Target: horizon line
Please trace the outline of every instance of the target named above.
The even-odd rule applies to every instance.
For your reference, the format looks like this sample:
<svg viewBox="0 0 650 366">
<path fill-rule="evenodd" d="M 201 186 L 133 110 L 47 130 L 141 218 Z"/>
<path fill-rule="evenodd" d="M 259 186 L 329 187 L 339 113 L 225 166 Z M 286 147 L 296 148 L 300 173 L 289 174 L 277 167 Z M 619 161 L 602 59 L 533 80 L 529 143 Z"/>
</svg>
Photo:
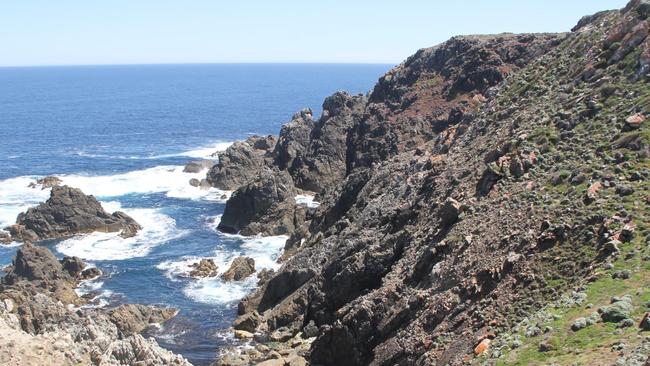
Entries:
<svg viewBox="0 0 650 366">
<path fill-rule="evenodd" d="M 75 64 L 45 64 L 23 65 L 0 65 L 0 69 L 19 68 L 55 68 L 59 67 L 63 68 L 68 67 L 108 67 L 131 66 L 165 66 L 200 65 L 394 65 L 392 66 L 398 65 L 401 61 L 396 63 L 390 62 L 307 62 L 293 61 L 281 62 L 271 61 L 269 62 L 184 62 L 154 63 L 119 63 Z"/>
</svg>

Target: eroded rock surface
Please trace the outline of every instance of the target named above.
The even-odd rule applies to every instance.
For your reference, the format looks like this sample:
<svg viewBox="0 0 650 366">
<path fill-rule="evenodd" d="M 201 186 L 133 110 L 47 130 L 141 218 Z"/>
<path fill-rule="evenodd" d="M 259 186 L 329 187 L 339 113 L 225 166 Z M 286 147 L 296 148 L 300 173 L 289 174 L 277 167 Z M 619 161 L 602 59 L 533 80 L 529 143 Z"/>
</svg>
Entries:
<svg viewBox="0 0 650 366">
<path fill-rule="evenodd" d="M 84 194 L 81 190 L 67 186 L 53 186 L 50 197 L 47 201 L 20 214 L 17 219 L 16 224 L 8 228 L 14 240 L 33 242 L 42 240 L 66 237 L 78 234 L 94 232 L 120 232 L 121 237 L 133 237 L 141 227 L 138 223 L 125 213 L 118 211 L 112 214 L 107 213 L 93 196 Z"/>
</svg>

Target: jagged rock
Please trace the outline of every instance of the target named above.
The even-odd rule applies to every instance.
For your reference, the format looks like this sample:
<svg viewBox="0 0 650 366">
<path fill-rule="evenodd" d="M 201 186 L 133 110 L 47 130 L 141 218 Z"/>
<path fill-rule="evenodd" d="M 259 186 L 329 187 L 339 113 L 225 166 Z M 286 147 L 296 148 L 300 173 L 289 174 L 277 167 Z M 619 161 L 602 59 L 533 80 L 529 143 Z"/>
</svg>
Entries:
<svg viewBox="0 0 650 366">
<path fill-rule="evenodd" d="M 224 190 L 234 190 L 243 185 L 256 178 L 260 170 L 264 167 L 270 164 L 273 159 L 271 155 L 275 144 L 275 137 L 271 136 L 264 137 L 256 136 L 252 136 L 244 141 L 237 141 L 227 148 L 225 152 L 219 154 L 219 162 L 211 168 L 207 174 L 207 181 L 214 187 Z"/>
<path fill-rule="evenodd" d="M 121 231 L 121 236 L 126 237 L 133 236 L 142 227 L 125 213 L 118 211 L 112 214 L 108 214 L 94 197 L 83 194 L 81 190 L 65 186 L 54 186 L 52 190 L 50 197 L 47 201 L 27 210 L 27 212 L 19 214 L 15 225 L 9 228 L 13 239 L 24 241 L 37 241 L 46 239 L 66 237 L 77 234 L 96 231 L 107 232 L 116 232 Z"/>
<path fill-rule="evenodd" d="M 309 144 L 311 132 L 314 127 L 314 122 L 312 118 L 312 113 L 311 109 L 303 109 L 302 111 L 295 113 L 290 122 L 283 125 L 280 131 L 279 137 L 273 153 L 274 159 L 274 163 L 278 166 L 280 170 L 284 170 L 291 166 L 293 162 L 296 158 L 305 154 Z"/>
<path fill-rule="evenodd" d="M 617 323 L 622 321 L 628 318 L 632 310 L 633 310 L 630 298 L 626 296 L 621 298 L 613 298 L 611 304 L 612 305 L 601 307 L 599 310 L 602 320 L 606 322 L 612 322 Z"/>
<path fill-rule="evenodd" d="M 185 165 L 183 172 L 190 173 L 198 173 L 204 170 L 205 169 L 209 169 L 213 166 L 215 165 L 213 160 L 201 160 L 199 161 L 193 161 Z"/>
<path fill-rule="evenodd" d="M 239 281 L 244 279 L 251 275 L 255 272 L 255 262 L 252 258 L 240 256 L 234 259 L 228 270 L 223 273 L 220 277 L 225 281 Z"/>
<path fill-rule="evenodd" d="M 130 335 L 139 333 L 153 324 L 161 324 L 175 316 L 179 311 L 172 308 L 164 308 L 135 304 L 126 304 L 110 310 L 108 312 L 110 319 L 124 335 Z"/>
<path fill-rule="evenodd" d="M 99 269 L 95 267 L 90 267 L 92 268 L 87 268 L 81 272 L 80 278 L 85 280 L 92 279 L 98 277 L 102 275 L 102 273 Z"/>
<path fill-rule="evenodd" d="M 233 328 L 236 330 L 241 330 L 253 333 L 255 332 L 261 321 L 259 314 L 255 311 L 243 315 L 237 318 L 233 323 Z"/>
<path fill-rule="evenodd" d="M 45 189 L 50 188 L 61 185 L 62 182 L 60 178 L 53 176 L 46 176 L 48 177 L 41 178 L 36 180 L 36 182 L 32 182 L 27 186 L 31 188 L 36 188 L 40 186 L 42 190 Z"/>
<path fill-rule="evenodd" d="M 194 277 L 213 277 L 217 275 L 218 268 L 212 259 L 201 259 L 199 263 L 195 263 L 190 266 L 193 268 L 189 273 L 189 276 Z"/>
<path fill-rule="evenodd" d="M 80 258 L 76 257 L 71 257 L 65 256 L 60 262 L 64 270 L 68 272 L 72 277 L 79 277 L 84 269 L 86 265 Z"/>
<path fill-rule="evenodd" d="M 644 331 L 650 331 L 650 312 L 646 312 L 643 317 L 639 325 L 639 328 Z"/>
<path fill-rule="evenodd" d="M 348 135 L 354 124 L 360 117 L 367 102 L 364 96 L 351 96 L 344 92 L 337 92 L 323 101 L 323 113 L 311 130 L 308 144 L 303 153 L 298 154 L 288 167 L 297 187 L 314 192 L 323 192 L 326 188 L 334 186 L 345 177 L 347 166 L 347 141 Z"/>
<path fill-rule="evenodd" d="M 304 209 L 297 206 L 294 199 L 296 192 L 291 178 L 287 172 L 267 169 L 263 169 L 256 179 L 236 190 L 227 202 L 225 210 L 218 227 L 221 231 L 229 233 L 239 233 L 246 235 L 262 234 L 267 235 L 277 235 L 290 234 L 296 226 L 304 223 Z"/>
</svg>

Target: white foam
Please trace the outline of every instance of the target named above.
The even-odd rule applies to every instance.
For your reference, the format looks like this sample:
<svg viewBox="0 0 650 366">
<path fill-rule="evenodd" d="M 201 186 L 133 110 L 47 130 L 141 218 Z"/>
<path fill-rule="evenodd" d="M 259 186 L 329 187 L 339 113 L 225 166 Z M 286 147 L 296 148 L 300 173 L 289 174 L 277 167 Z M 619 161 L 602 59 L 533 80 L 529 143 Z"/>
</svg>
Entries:
<svg viewBox="0 0 650 366">
<path fill-rule="evenodd" d="M 211 159 L 216 158 L 216 153 L 224 151 L 233 143 L 231 142 L 218 142 L 209 146 L 203 147 L 197 149 L 186 151 L 175 155 L 178 156 L 185 156 L 194 158 Z"/>
<path fill-rule="evenodd" d="M 297 204 L 305 206 L 309 208 L 316 208 L 320 206 L 319 202 L 314 201 L 314 196 L 312 195 L 304 194 L 300 194 L 295 196 L 295 200 Z"/>
<path fill-rule="evenodd" d="M 76 256 L 88 260 L 121 260 L 145 256 L 155 247 L 161 244 L 180 237 L 187 233 L 176 228 L 175 220 L 155 209 L 125 209 L 124 211 L 138 222 L 143 228 L 133 237 L 124 239 L 117 233 L 103 233 L 97 232 L 74 237 L 63 241 L 57 245 L 57 251 L 69 256 Z M 116 208 L 115 203 L 103 203 L 112 207 Z"/>
<path fill-rule="evenodd" d="M 233 143 L 231 142 L 217 142 L 199 148 L 178 153 L 143 156 L 135 156 L 100 154 L 89 153 L 85 151 L 77 149 L 72 150 L 71 154 L 83 157 L 96 158 L 118 159 L 139 160 L 153 160 L 174 157 L 189 157 L 203 159 L 217 159 L 217 153 L 224 151 Z"/>
<path fill-rule="evenodd" d="M 34 181 L 37 177 L 27 176 L 23 176 L 0 181 L 0 229 L 10 225 L 15 224 L 17 215 L 22 212 L 35 205 L 49 199 L 50 189 L 42 190 L 39 188 L 29 188 L 28 185 Z"/>
<path fill-rule="evenodd" d="M 252 291 L 257 285 L 257 278 L 255 274 L 242 281 L 234 281 L 228 282 L 221 280 L 219 276 L 228 269 L 235 258 L 241 255 L 254 258 L 256 273 L 264 269 L 276 269 L 281 266 L 276 260 L 281 253 L 288 236 L 258 237 L 245 237 L 237 235 L 224 235 L 225 238 L 243 240 L 239 251 L 215 250 L 214 255 L 208 258 L 212 259 L 218 267 L 218 277 L 209 278 L 193 279 L 182 291 L 187 297 L 199 302 L 213 304 L 228 304 L 239 300 Z M 168 278 L 176 281 L 185 276 L 191 269 L 190 265 L 199 261 L 200 257 L 189 256 L 177 261 L 166 261 L 159 264 L 157 268 L 163 270 Z M 221 217 L 217 216 L 217 220 Z"/>
<path fill-rule="evenodd" d="M 217 215 L 215 216 L 206 218 L 206 226 L 214 231 L 219 232 L 218 227 L 221 221 L 222 215 Z"/>
</svg>

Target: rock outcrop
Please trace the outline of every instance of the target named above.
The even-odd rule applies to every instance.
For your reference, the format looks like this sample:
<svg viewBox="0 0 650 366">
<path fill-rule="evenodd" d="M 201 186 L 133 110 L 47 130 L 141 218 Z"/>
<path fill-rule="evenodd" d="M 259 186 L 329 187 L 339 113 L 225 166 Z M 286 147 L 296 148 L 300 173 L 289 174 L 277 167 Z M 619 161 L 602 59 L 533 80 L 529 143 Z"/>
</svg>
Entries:
<svg viewBox="0 0 650 366">
<path fill-rule="evenodd" d="M 650 49 L 647 0 L 634 0 L 622 11 L 606 11 L 583 19 L 572 33 L 475 36 L 456 37 L 438 46 L 421 50 L 381 78 L 367 100 L 347 103 L 346 116 L 333 143 L 346 166 L 341 170 L 337 157 L 333 174 L 339 178 L 316 185 L 319 169 L 309 168 L 319 157 L 310 154 L 318 123 L 307 133 L 308 117 L 284 130 L 296 132 L 294 145 L 284 139 L 280 145 L 293 147 L 273 162 L 273 175 L 281 176 L 288 172 L 297 187 L 318 191 L 320 204 L 280 269 L 260 283 L 260 288 L 239 303 L 238 331 L 261 334 L 255 338 L 286 342 L 304 333 L 316 337 L 305 357 L 314 365 L 460 365 L 478 363 L 520 364 L 531 354 L 549 364 L 571 359 L 575 350 L 561 343 L 578 341 L 570 321 L 553 322 L 558 313 L 584 312 L 583 296 L 597 302 L 607 322 L 624 306 L 624 314 L 615 318 L 620 329 L 636 325 L 645 311 L 640 305 L 647 294 L 634 279 L 650 275 L 642 263 L 650 259 L 647 244 L 649 230 L 648 124 L 644 121 L 650 113 L 648 75 Z M 632 332 L 598 333 L 611 344 L 616 340 L 639 344 Z M 584 362 L 597 364 L 602 348 L 585 345 Z M 619 353 L 618 364 L 648 358 L 632 349 Z M 630 302 L 603 300 L 602 290 L 619 297 L 627 290 Z M 613 276 L 612 268 L 626 267 L 631 273 Z M 626 288 L 601 278 L 629 281 Z M 553 328 L 566 322 L 566 329 Z"/>
<path fill-rule="evenodd" d="M 252 275 L 255 271 L 255 262 L 252 258 L 241 256 L 235 258 L 228 269 L 220 277 L 225 281 L 240 281 Z"/>
<path fill-rule="evenodd" d="M 159 347 L 153 339 L 146 339 L 137 333 L 155 323 L 162 323 L 176 314 L 176 310 L 140 305 L 123 305 L 107 311 L 96 309 L 82 309 L 74 306 L 83 304 L 84 300 L 78 297 L 74 290 L 80 280 L 85 279 L 85 264 L 75 257 L 66 257 L 60 261 L 46 248 L 27 243 L 18 250 L 12 265 L 6 270 L 7 274 L 0 281 L 0 364 L 7 365 L 104 365 L 108 366 L 127 365 L 190 365 L 185 359 Z"/>
<path fill-rule="evenodd" d="M 49 200 L 29 209 L 24 213 L 19 214 L 15 225 L 8 228 L 14 240 L 28 242 L 67 237 L 73 235 L 98 231 L 103 232 L 120 232 L 121 237 L 133 237 L 141 227 L 138 223 L 125 213 L 118 211 L 112 214 L 107 213 L 93 196 L 85 195 L 81 190 L 67 186 L 53 186 Z"/>
<path fill-rule="evenodd" d="M 213 277 L 217 275 L 218 268 L 213 259 L 202 259 L 197 263 L 191 265 L 192 269 L 189 273 L 190 277 L 200 278 L 205 277 Z"/>
<path fill-rule="evenodd" d="M 252 136 L 244 141 L 237 141 L 230 146 L 223 152 L 218 154 L 219 162 L 211 168 L 207 174 L 207 181 L 214 187 L 224 190 L 234 190 L 254 179 L 261 168 L 268 165 L 272 159 L 272 154 L 276 144 L 276 138 L 273 136 L 262 137 L 258 136 Z"/>
<path fill-rule="evenodd" d="M 244 235 L 279 235 L 290 234 L 297 227 L 304 224 L 305 218 L 304 209 L 296 204 L 295 199 L 296 191 L 290 175 L 285 171 L 272 170 L 267 167 L 258 172 L 258 177 L 236 190 L 227 202 L 218 229 L 228 233 L 240 233 Z"/>
<path fill-rule="evenodd" d="M 302 189 L 315 192 L 321 192 L 328 188 L 334 186 L 345 177 L 347 166 L 347 141 L 349 132 L 361 116 L 367 102 L 366 98 L 362 96 L 351 96 L 344 92 L 338 92 L 324 100 L 322 114 L 309 133 L 309 140 L 305 149 L 293 159 L 288 169 L 294 179 L 296 186 Z M 303 127 L 309 123 L 303 123 Z"/>
</svg>

